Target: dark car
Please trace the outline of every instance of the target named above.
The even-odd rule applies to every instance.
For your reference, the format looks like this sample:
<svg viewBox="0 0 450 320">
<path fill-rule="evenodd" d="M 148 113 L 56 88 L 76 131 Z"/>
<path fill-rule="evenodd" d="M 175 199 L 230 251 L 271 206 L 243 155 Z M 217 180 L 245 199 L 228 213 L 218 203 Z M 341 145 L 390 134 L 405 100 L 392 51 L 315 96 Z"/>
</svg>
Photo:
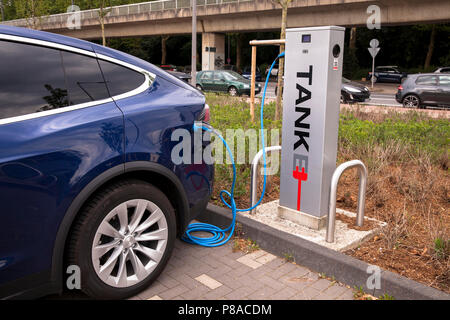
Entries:
<svg viewBox="0 0 450 320">
<path fill-rule="evenodd" d="M 397 66 L 380 66 L 375 68 L 374 73 L 374 82 L 395 82 L 400 83 L 406 78 L 408 74 L 404 72 L 400 72 Z M 366 79 L 371 80 L 372 76 L 372 72 L 369 72 L 368 78 Z"/>
<path fill-rule="evenodd" d="M 167 71 L 177 71 L 177 67 L 174 65 L 164 64 L 166 65 L 160 65 L 159 67 L 164 70 Z"/>
<path fill-rule="evenodd" d="M 367 87 L 356 82 L 351 81 L 345 78 L 342 78 L 341 91 L 341 98 L 340 96 L 341 103 L 356 102 L 363 102 L 370 98 L 370 92 Z M 275 95 L 277 95 L 278 87 L 276 84 L 275 89 Z"/>
<path fill-rule="evenodd" d="M 175 71 L 166 71 L 169 73 L 183 81 L 189 83 L 191 79 L 191 75 L 187 73 L 183 72 Z"/>
<path fill-rule="evenodd" d="M 251 68 L 252 67 L 249 66 L 245 67 L 242 73 L 242 76 L 247 79 L 251 80 Z M 259 82 L 262 81 L 262 76 L 259 68 L 257 67 L 256 66 L 255 81 Z"/>
<path fill-rule="evenodd" d="M 163 270 L 173 250 L 176 236 L 182 235 L 189 222 L 205 209 L 210 197 L 210 186 L 214 173 L 213 165 L 205 163 L 188 164 L 171 155 L 179 142 L 172 140 L 173 132 L 182 129 L 193 135 L 193 122 L 205 120 L 208 114 L 204 96 L 196 89 L 147 62 L 115 50 L 84 41 L 50 33 L 0 25 L 0 227 L 0 298 L 28 298 L 62 292 L 68 276 L 78 279 L 82 291 L 95 298 L 118 299 L 134 295 L 149 286 Z"/>
<path fill-rule="evenodd" d="M 234 65 L 227 64 L 223 65 L 221 69 L 231 71 L 237 72 L 238 70 L 236 66 Z"/>
<path fill-rule="evenodd" d="M 415 108 L 424 108 L 427 106 L 437 106 L 450 107 L 450 75 L 431 73 L 429 74 L 419 74 L 409 75 L 399 87 L 396 96 L 397 102 L 402 103 L 404 107 Z"/>
<path fill-rule="evenodd" d="M 356 82 L 351 81 L 345 78 L 342 78 L 341 91 L 341 101 L 342 103 L 353 102 L 363 102 L 368 99 L 370 98 L 370 93 L 369 89 L 365 86 Z"/>
<path fill-rule="evenodd" d="M 213 71 L 200 71 L 197 75 L 197 89 L 204 91 L 227 92 L 231 95 L 236 96 L 244 94 L 250 95 L 251 88 L 251 84 L 249 80 L 244 78 L 239 74 L 233 71 L 219 70 Z M 261 90 L 261 85 L 256 83 L 255 92 L 257 95 Z"/>
</svg>

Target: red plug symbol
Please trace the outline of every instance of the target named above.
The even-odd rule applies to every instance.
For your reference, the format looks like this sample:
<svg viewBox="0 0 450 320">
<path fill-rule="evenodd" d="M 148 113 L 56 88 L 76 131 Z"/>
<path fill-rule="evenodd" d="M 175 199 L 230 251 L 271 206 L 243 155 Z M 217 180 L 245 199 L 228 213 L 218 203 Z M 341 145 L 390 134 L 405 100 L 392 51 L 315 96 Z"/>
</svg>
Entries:
<svg viewBox="0 0 450 320">
<path fill-rule="evenodd" d="M 296 166 L 296 170 L 294 171 L 293 172 L 293 177 L 298 180 L 298 186 L 297 205 L 297 210 L 300 211 L 301 195 L 301 185 L 302 181 L 307 181 L 308 175 L 305 171 L 304 167 L 302 167 L 302 171 L 300 173 L 298 166 Z"/>
</svg>

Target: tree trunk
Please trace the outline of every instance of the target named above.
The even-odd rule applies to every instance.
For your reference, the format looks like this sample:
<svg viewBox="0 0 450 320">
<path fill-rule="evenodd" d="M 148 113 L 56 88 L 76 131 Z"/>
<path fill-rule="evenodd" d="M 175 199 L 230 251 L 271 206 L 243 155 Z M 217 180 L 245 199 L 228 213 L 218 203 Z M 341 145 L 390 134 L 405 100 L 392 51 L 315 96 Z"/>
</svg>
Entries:
<svg viewBox="0 0 450 320">
<path fill-rule="evenodd" d="M 237 36 L 236 41 L 236 67 L 238 71 L 240 71 L 242 66 L 242 51 L 243 35 L 239 33 Z"/>
<path fill-rule="evenodd" d="M 0 0 L 0 7 L 1 21 L 4 21 L 4 11 L 3 2 L 4 1 Z"/>
<path fill-rule="evenodd" d="M 284 58 L 279 58 L 278 80 L 277 87 L 278 85 L 277 96 L 275 114 L 275 120 L 279 120 L 281 118 L 282 108 L 282 94 L 283 90 L 282 89 L 284 70 Z M 287 13 L 289 1 L 287 1 L 282 4 L 282 23 L 281 28 L 280 39 L 286 39 Z M 285 48 L 284 44 L 280 46 L 280 53 L 284 52 Z"/>
<path fill-rule="evenodd" d="M 350 33 L 350 38 L 349 47 L 351 50 L 355 50 L 356 48 L 356 35 L 357 31 L 356 27 L 352 27 Z"/>
<path fill-rule="evenodd" d="M 162 53 L 161 59 L 161 63 L 162 65 L 166 64 L 167 56 L 167 50 L 166 43 L 169 38 L 169 36 L 162 36 L 161 39 L 161 55 Z"/>
<path fill-rule="evenodd" d="M 433 25 L 430 37 L 430 41 L 429 43 L 428 50 L 424 66 L 424 71 L 428 71 L 426 70 L 430 67 L 431 59 L 433 54 L 435 41 L 436 31 L 436 25 Z"/>
<path fill-rule="evenodd" d="M 106 46 L 105 28 L 104 25 L 104 20 L 102 17 L 100 24 L 101 24 L 102 40 L 102 45 L 105 46 Z"/>
</svg>

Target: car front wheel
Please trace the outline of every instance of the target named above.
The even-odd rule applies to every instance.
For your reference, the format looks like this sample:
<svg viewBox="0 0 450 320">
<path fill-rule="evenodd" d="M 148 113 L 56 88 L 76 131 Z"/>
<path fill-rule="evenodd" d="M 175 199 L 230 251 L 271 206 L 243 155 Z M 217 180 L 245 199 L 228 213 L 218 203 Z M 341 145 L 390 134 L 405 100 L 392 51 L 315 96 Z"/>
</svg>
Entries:
<svg viewBox="0 0 450 320">
<path fill-rule="evenodd" d="M 403 102 L 403 106 L 407 108 L 419 108 L 420 106 L 420 101 L 418 97 L 414 95 L 408 95 L 404 97 Z"/>
<path fill-rule="evenodd" d="M 159 275 L 167 263 L 173 249 L 176 235 L 176 220 L 174 210 L 169 200 L 160 190 L 149 184 L 139 180 L 127 180 L 110 186 L 95 196 L 82 211 L 72 230 L 68 258 L 68 264 L 79 266 L 81 273 L 81 290 L 93 298 L 102 299 L 122 299 L 136 294 L 150 285 Z"/>
<path fill-rule="evenodd" d="M 237 87 L 232 86 L 228 89 L 228 93 L 232 96 L 238 96 L 238 92 L 236 88 Z"/>
<path fill-rule="evenodd" d="M 203 91 L 203 89 L 201 85 L 199 84 L 197 84 L 196 87 L 198 90 Z"/>
</svg>

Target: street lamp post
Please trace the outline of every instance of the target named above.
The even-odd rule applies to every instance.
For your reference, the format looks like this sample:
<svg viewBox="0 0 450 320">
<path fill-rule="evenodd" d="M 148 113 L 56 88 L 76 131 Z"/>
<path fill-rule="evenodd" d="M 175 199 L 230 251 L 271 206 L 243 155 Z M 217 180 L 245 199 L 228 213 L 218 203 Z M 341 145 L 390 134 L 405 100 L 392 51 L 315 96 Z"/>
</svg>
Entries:
<svg viewBox="0 0 450 320">
<path fill-rule="evenodd" d="M 191 72 L 191 83 L 195 88 L 196 84 L 196 80 L 197 52 L 197 2 L 196 0 L 192 0 L 192 51 Z"/>
</svg>

